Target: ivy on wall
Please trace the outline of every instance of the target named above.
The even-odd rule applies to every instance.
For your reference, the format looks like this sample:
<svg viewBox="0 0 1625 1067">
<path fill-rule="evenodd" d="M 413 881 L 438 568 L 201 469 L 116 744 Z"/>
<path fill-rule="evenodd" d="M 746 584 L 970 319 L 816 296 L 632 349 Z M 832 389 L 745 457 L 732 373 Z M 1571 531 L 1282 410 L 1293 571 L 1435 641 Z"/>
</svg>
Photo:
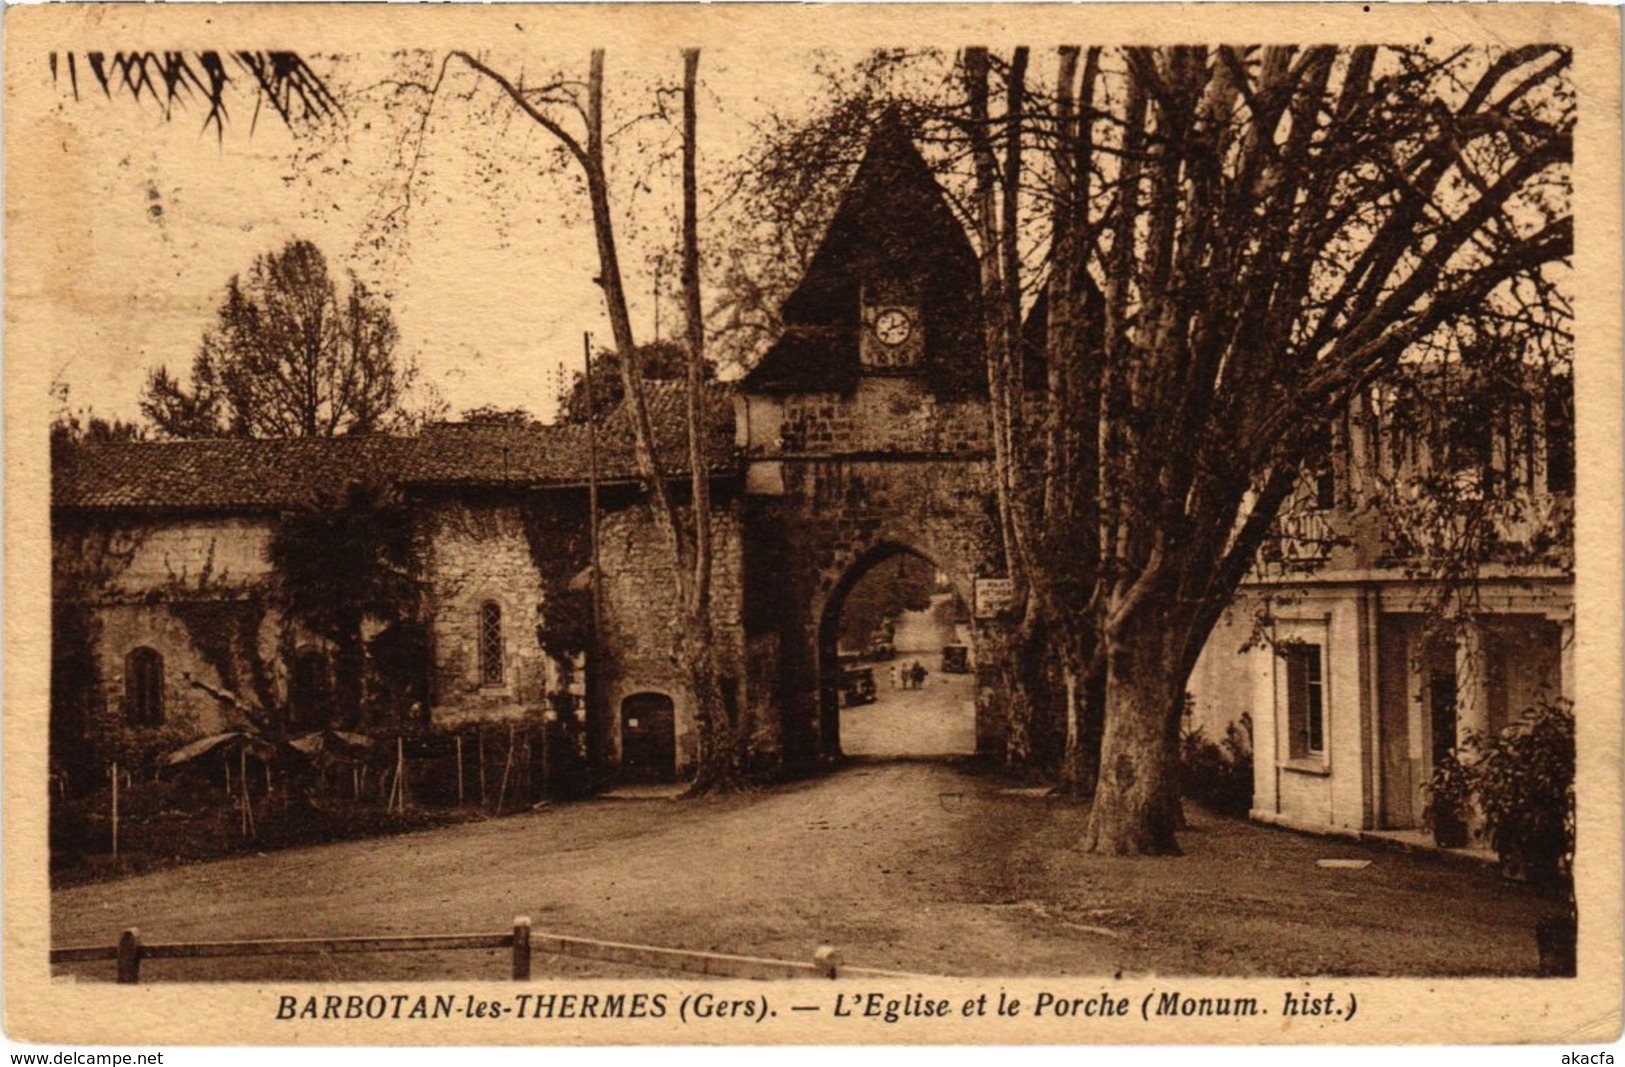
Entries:
<svg viewBox="0 0 1625 1067">
<path fill-rule="evenodd" d="M 98 652 L 102 634 L 98 606 L 116 596 L 117 579 L 129 566 L 145 539 L 141 531 L 103 520 L 52 515 L 52 611 L 49 745 L 52 771 L 78 789 L 98 781 L 107 755 L 96 742 L 110 714 L 122 722 L 122 708 L 108 708 Z"/>
<path fill-rule="evenodd" d="M 592 592 L 588 574 L 591 563 L 591 536 L 586 499 L 563 499 L 556 495 L 547 501 L 527 501 L 520 506 L 520 518 L 530 555 L 540 577 L 543 591 L 543 606 L 537 622 L 537 639 L 545 652 L 563 664 L 588 651 L 592 643 Z"/>
<path fill-rule="evenodd" d="M 261 590 L 253 590 L 239 599 L 170 601 L 165 605 L 172 616 L 183 625 L 193 647 L 216 674 L 225 689 L 242 696 L 246 679 L 249 693 L 266 720 L 252 723 L 262 729 L 271 729 L 281 705 L 276 688 L 274 667 L 263 654 L 259 637 L 270 608 L 267 598 Z M 285 632 L 279 641 L 279 654 L 287 651 L 288 637 Z M 245 703 L 239 705 L 246 714 L 253 715 Z"/>
</svg>

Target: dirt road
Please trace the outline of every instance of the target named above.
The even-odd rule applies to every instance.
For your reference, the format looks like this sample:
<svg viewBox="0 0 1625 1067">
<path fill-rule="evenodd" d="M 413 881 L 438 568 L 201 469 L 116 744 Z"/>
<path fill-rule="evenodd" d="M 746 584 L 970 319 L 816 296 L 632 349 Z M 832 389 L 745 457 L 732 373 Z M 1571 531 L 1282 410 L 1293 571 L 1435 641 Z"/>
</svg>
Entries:
<svg viewBox="0 0 1625 1067">
<path fill-rule="evenodd" d="M 974 685 L 970 674 L 946 674 L 939 671 L 941 648 L 955 641 L 954 629 L 934 609 L 901 613 L 894 637 L 896 655 L 892 660 L 873 664 L 878 696 L 874 703 L 841 709 L 841 750 L 849 756 L 906 757 L 969 755 L 975 752 Z M 894 673 L 917 661 L 929 671 L 920 689 L 904 689 L 897 685 Z M 938 604 L 948 597 L 939 595 Z"/>
<path fill-rule="evenodd" d="M 502 930 L 519 914 L 529 914 L 541 930 L 660 945 L 803 959 L 823 942 L 839 946 L 849 963 L 925 973 L 964 974 L 1258 973 L 1459 974 L 1533 973 L 1535 958 L 1532 925 L 1546 905 L 1535 893 L 1474 868 L 1195 815 L 1181 859 L 1108 859 L 1075 851 L 1086 809 L 1057 800 L 1011 793 L 999 779 L 943 762 L 856 763 L 824 778 L 716 800 L 596 800 L 483 823 L 180 868 L 53 893 L 53 944 L 112 943 L 121 927 L 138 926 L 147 941 Z M 143 980 L 497 978 L 506 970 L 503 952 L 148 962 Z M 538 973 L 616 974 L 597 965 L 538 958 Z M 1364 870 L 1320 870 L 1314 860 L 1329 856 L 1370 858 Z M 61 969 L 89 981 L 110 979 L 110 964 Z"/>
</svg>

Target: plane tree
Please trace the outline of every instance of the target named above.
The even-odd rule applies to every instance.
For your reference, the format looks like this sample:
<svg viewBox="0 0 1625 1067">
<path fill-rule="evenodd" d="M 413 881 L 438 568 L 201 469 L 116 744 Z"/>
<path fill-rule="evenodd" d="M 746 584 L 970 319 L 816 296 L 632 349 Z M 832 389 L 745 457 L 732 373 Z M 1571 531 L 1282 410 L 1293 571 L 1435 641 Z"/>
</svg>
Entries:
<svg viewBox="0 0 1625 1067">
<path fill-rule="evenodd" d="M 1574 115 L 1566 49 L 1538 45 L 1512 48 L 1147 48 L 1060 50 L 1048 114 L 1027 120 L 1026 50 L 1000 64 L 1003 109 L 993 113 L 993 57 L 973 48 L 962 59 L 975 168 L 973 226 L 981 246 L 1001 518 L 1012 575 L 1026 592 L 1022 611 L 1064 636 L 1059 647 L 1081 657 L 1069 670 L 1103 677 L 1103 730 L 1086 846 L 1106 852 L 1177 851 L 1176 754 L 1185 684 L 1211 631 L 1250 571 L 1330 424 L 1358 397 L 1488 304 L 1539 303 L 1573 249 L 1569 181 Z M 1043 389 L 1031 396 L 1021 314 L 1020 183 L 1027 152 L 1049 153 L 1050 231 L 1044 264 Z"/>
</svg>

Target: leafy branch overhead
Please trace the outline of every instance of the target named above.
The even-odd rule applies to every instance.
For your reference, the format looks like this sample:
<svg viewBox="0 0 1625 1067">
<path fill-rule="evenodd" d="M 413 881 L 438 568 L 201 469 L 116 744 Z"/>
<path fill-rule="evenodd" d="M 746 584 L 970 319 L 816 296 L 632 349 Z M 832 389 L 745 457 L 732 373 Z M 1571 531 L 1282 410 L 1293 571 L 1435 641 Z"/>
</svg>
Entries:
<svg viewBox="0 0 1625 1067">
<path fill-rule="evenodd" d="M 207 107 L 203 129 L 213 128 L 219 138 L 229 118 L 228 103 L 231 87 L 244 82 L 254 90 L 254 126 L 261 106 L 268 103 L 285 124 L 327 119 L 343 112 L 339 101 L 301 55 L 288 51 L 175 51 L 85 52 L 49 53 L 52 78 L 59 85 L 65 76 L 75 99 L 80 99 L 81 66 L 88 70 L 89 78 L 110 99 L 116 91 L 139 102 L 149 99 L 161 107 L 167 121 L 177 107 L 197 101 Z"/>
</svg>

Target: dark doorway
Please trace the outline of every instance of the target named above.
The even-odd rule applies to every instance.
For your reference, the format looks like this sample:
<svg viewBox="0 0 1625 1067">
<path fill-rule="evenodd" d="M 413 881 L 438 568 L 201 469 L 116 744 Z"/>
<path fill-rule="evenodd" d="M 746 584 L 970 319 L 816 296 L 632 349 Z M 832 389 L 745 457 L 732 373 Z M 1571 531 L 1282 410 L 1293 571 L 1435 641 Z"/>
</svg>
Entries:
<svg viewBox="0 0 1625 1067">
<path fill-rule="evenodd" d="M 672 698 L 660 693 L 639 693 L 625 698 L 621 705 L 622 777 L 630 781 L 672 781 L 676 773 L 675 710 Z"/>
<path fill-rule="evenodd" d="M 1430 720 L 1432 766 L 1436 767 L 1457 747 L 1456 676 L 1454 671 L 1434 667 L 1428 675 L 1428 697 Z"/>
</svg>

